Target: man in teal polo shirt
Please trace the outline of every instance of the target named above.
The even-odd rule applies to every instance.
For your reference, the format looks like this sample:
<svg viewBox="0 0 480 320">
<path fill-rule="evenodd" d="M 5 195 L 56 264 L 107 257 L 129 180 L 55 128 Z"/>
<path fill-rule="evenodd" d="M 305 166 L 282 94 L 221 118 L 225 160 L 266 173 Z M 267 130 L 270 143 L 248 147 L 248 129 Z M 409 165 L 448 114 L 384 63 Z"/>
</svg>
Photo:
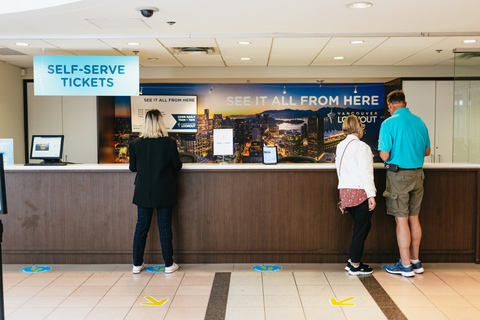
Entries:
<svg viewBox="0 0 480 320">
<path fill-rule="evenodd" d="M 417 273 L 423 273 L 424 269 L 419 259 L 419 249 L 422 233 L 421 227 L 418 217 L 424 192 L 423 185 L 424 175 L 423 171 L 424 157 L 430 155 L 430 141 L 427 128 L 422 119 L 412 113 L 406 107 L 405 96 L 402 91 L 397 90 L 390 93 L 387 97 L 388 110 L 392 116 L 384 121 L 381 125 L 378 148 L 380 152 L 380 157 L 385 161 L 386 171 L 386 189 L 383 194 L 386 199 L 387 214 L 395 216 L 397 241 L 400 253 L 400 261 L 395 264 L 382 266 L 387 272 L 409 277 L 413 276 Z"/>
</svg>

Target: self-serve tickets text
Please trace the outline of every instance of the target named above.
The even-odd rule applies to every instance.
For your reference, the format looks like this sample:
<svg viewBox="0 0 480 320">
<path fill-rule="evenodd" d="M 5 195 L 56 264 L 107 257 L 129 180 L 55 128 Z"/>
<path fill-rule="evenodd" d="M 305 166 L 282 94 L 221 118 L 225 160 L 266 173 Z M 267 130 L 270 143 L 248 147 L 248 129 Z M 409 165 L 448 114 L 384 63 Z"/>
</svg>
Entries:
<svg viewBox="0 0 480 320">
<path fill-rule="evenodd" d="M 117 75 L 121 75 L 125 74 L 125 65 L 87 65 L 82 66 L 78 65 L 48 65 L 47 70 L 48 74 L 63 75 L 66 76 L 60 78 L 64 87 L 114 87 L 114 79 L 110 76 Z"/>
</svg>

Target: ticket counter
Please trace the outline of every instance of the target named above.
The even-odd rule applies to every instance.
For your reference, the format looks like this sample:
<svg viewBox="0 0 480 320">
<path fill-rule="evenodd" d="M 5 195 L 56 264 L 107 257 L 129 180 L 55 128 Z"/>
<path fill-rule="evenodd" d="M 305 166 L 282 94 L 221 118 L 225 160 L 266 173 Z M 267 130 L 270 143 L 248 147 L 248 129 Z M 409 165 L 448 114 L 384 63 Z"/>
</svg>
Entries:
<svg viewBox="0 0 480 320">
<path fill-rule="evenodd" d="M 262 164 L 185 164 L 178 176 L 179 202 L 174 211 L 174 258 L 179 263 L 335 263 L 346 261 L 352 228 L 352 218 L 341 214 L 336 205 L 338 197 L 335 167 L 331 164 L 280 164 L 267 166 Z M 4 235 L 2 245 L 4 263 L 83 264 L 131 263 L 132 242 L 136 218 L 136 206 L 132 204 L 134 173 L 129 172 L 127 164 L 109 165 L 69 165 L 61 167 L 27 167 L 19 165 L 6 167 L 6 188 L 9 214 L 1 217 L 4 225 Z M 480 166 L 453 164 L 425 164 L 425 194 L 420 217 L 423 229 L 421 248 L 422 262 L 480 262 L 479 176 Z M 375 164 L 375 181 L 378 192 L 372 228 L 366 243 L 363 262 L 391 262 L 398 259 L 394 218 L 386 215 L 384 199 L 381 195 L 385 187 L 385 173 L 380 164 Z M 146 263 L 162 263 L 157 226 L 153 222 L 145 256 Z"/>
</svg>

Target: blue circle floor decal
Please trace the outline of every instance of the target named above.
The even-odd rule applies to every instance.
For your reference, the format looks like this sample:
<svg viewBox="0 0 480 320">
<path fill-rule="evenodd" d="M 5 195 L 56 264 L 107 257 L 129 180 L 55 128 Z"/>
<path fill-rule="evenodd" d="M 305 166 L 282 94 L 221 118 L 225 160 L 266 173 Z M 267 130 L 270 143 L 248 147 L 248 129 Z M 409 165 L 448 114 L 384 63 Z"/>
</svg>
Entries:
<svg viewBox="0 0 480 320">
<path fill-rule="evenodd" d="M 21 269 L 21 272 L 28 273 L 39 273 L 48 271 L 52 269 L 50 266 L 31 266 L 29 267 L 28 267 Z"/>
<path fill-rule="evenodd" d="M 158 265 L 156 266 L 152 266 L 145 268 L 145 271 L 153 273 L 164 273 L 165 271 L 165 266 L 163 265 Z"/>
<path fill-rule="evenodd" d="M 254 270 L 264 272 L 273 272 L 278 271 L 282 269 L 280 266 L 272 265 L 258 265 L 251 268 Z"/>
</svg>

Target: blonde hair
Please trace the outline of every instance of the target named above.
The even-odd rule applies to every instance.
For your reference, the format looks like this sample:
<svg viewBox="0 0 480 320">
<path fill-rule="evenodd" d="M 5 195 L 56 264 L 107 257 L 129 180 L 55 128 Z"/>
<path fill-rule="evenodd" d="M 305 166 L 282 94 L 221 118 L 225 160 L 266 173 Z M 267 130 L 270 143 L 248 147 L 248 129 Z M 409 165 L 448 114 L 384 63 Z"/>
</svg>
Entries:
<svg viewBox="0 0 480 320">
<path fill-rule="evenodd" d="M 163 116 L 159 110 L 155 109 L 151 109 L 146 113 L 145 118 L 144 125 L 140 137 L 146 138 L 150 138 L 167 137 L 168 133 L 164 124 L 163 120 Z"/>
<path fill-rule="evenodd" d="M 361 121 L 359 117 L 355 115 L 348 115 L 344 120 L 342 125 L 342 129 L 344 133 L 348 134 L 352 134 L 356 133 L 360 135 L 361 134 L 363 133 L 363 127 Z"/>
</svg>

